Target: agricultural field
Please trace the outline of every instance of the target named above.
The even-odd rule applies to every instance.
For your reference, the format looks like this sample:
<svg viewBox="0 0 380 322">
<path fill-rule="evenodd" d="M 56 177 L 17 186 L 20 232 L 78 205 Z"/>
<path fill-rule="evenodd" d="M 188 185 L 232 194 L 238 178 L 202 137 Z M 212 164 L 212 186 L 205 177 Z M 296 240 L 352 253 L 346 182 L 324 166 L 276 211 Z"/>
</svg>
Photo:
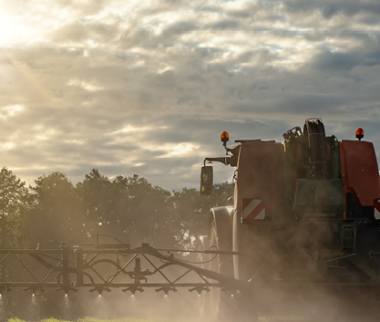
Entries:
<svg viewBox="0 0 380 322">
<path fill-rule="evenodd" d="M 178 319 L 174 320 L 170 319 L 143 319 L 130 317 L 126 317 L 115 319 L 105 320 L 107 319 L 100 319 L 91 317 L 87 317 L 85 318 L 80 318 L 75 321 L 76 322 L 189 322 L 188 320 Z M 44 319 L 39 322 L 75 322 L 73 321 L 63 320 L 52 318 L 48 318 L 50 319 Z M 10 322 L 30 322 L 17 318 L 12 318 L 7 321 Z"/>
</svg>

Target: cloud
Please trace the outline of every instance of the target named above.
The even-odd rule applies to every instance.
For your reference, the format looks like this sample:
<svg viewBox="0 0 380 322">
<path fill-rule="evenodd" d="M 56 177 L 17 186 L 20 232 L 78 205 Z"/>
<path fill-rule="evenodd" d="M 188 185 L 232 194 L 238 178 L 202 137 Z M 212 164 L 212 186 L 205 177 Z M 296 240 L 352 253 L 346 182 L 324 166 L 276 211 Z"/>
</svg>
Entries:
<svg viewBox="0 0 380 322">
<path fill-rule="evenodd" d="M 107 176 L 138 174 L 165 188 L 198 187 L 199 169 L 205 157 L 223 155 L 218 135 L 225 129 L 236 139 L 260 138 L 282 140 L 282 133 L 294 126 L 301 126 L 306 117 L 323 117 L 328 133 L 343 138 L 352 138 L 355 124 L 363 124 L 368 139 L 375 141 L 379 119 L 380 52 L 377 16 L 380 7 L 377 1 L 250 1 L 246 0 L 228 1 L 95 1 L 53 1 L 37 3 L 18 1 L 1 5 L 3 27 L 14 31 L 12 37 L 0 37 L 0 65 L 2 72 L 0 83 L 0 135 L 3 165 L 25 178 L 61 170 L 77 181 L 94 166 Z M 232 172 L 221 165 L 216 172 L 216 181 L 231 180 Z"/>
<path fill-rule="evenodd" d="M 345 1 L 335 0 L 314 1 L 310 0 L 302 1 L 298 0 L 285 1 L 286 5 L 290 11 L 297 11 L 308 12 L 318 10 L 322 12 L 325 18 L 329 19 L 335 15 L 342 14 L 348 16 L 353 16 L 358 15 L 364 12 L 374 14 L 379 14 L 380 10 L 380 4 L 375 0 L 371 0 L 359 2 L 352 0 Z"/>
</svg>

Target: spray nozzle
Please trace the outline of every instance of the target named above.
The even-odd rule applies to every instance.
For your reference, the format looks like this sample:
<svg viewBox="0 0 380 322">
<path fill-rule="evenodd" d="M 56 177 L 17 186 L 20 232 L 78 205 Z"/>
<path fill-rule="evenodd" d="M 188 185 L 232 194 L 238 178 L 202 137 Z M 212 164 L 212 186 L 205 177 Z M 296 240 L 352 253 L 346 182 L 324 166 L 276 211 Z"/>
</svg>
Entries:
<svg viewBox="0 0 380 322">
<path fill-rule="evenodd" d="M 129 286 L 131 287 L 126 287 L 128 288 L 121 290 L 124 292 L 130 291 L 133 296 L 137 291 L 142 293 L 143 291 L 144 293 L 144 289 L 142 287 L 138 286 Z"/>
<path fill-rule="evenodd" d="M 22 290 L 26 292 L 29 291 L 31 292 L 33 296 L 37 293 L 37 291 L 43 292 L 46 290 L 42 287 L 28 287 Z"/>
<path fill-rule="evenodd" d="M 191 292 L 195 291 L 200 295 L 203 291 L 208 292 L 211 290 L 208 287 L 204 286 L 196 286 L 193 288 L 189 289 L 189 292 Z"/>
<path fill-rule="evenodd" d="M 155 290 L 157 292 L 161 292 L 162 290 L 165 294 L 166 296 L 171 290 L 173 293 L 177 292 L 177 289 L 175 287 L 171 286 L 167 285 L 169 286 L 164 286 Z"/>
<path fill-rule="evenodd" d="M 93 289 L 89 290 L 91 293 L 95 291 L 98 292 L 99 296 L 101 296 L 104 291 L 106 292 L 110 292 L 111 290 L 110 288 L 106 287 L 96 287 Z"/>
<path fill-rule="evenodd" d="M 70 291 L 75 292 L 76 292 L 79 290 L 73 287 L 69 287 L 67 286 L 65 287 L 57 288 L 56 291 L 64 291 L 65 295 L 68 295 Z"/>
</svg>

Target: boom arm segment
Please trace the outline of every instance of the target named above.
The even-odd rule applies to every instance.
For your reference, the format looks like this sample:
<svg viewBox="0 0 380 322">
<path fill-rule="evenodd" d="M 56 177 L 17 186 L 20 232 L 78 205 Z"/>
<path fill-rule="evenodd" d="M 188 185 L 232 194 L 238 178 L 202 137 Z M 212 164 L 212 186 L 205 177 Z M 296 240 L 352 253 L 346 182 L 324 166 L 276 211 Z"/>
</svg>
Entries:
<svg viewBox="0 0 380 322">
<path fill-rule="evenodd" d="M 199 262 L 190 263 L 175 257 L 171 254 L 177 250 L 164 250 L 170 255 L 166 255 L 147 244 L 133 249 L 122 247 L 118 249 L 87 249 L 67 247 L 60 249 L 4 249 L 0 250 L 0 270 L 6 270 L 11 267 L 15 271 L 19 268 L 27 272 L 27 279 L 17 276 L 10 277 L 5 281 L 0 282 L 0 291 L 15 287 L 22 287 L 33 292 L 47 288 L 54 288 L 67 292 L 76 291 L 78 287 L 88 287 L 101 294 L 104 290 L 108 292 L 113 288 L 121 288 L 125 291 L 136 292 L 148 287 L 164 292 L 175 291 L 179 287 L 184 287 L 199 292 L 208 291 L 210 287 L 216 287 L 238 289 L 243 289 L 248 285 L 244 282 L 198 266 Z M 174 275 L 168 268 L 174 266 L 179 267 L 180 276 Z M 211 251 L 209 261 L 214 259 L 218 252 Z M 148 280 L 151 275 L 156 275 L 153 283 Z M 192 282 L 185 281 L 184 276 L 188 277 L 192 276 Z M 142 269 L 143 265 L 149 269 Z"/>
</svg>

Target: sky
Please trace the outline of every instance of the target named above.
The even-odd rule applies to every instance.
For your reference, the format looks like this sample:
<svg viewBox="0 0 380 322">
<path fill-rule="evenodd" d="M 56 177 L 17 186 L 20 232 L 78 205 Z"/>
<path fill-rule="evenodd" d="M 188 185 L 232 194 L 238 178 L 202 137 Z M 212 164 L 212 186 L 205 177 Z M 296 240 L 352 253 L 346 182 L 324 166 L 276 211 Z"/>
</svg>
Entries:
<svg viewBox="0 0 380 322">
<path fill-rule="evenodd" d="M 355 128 L 362 127 L 365 132 L 365 140 L 372 141 L 380 152 L 380 115 L 380 2 L 376 0 L 314 0 L 264 1 L 242 0 L 229 1 L 213 0 L 106 0 L 0 0 L 0 168 L 5 166 L 30 185 L 41 175 L 57 171 L 64 172 L 73 183 L 83 180 L 86 173 L 95 168 L 108 177 L 138 175 L 165 189 L 198 188 L 200 172 L 205 157 L 223 156 L 225 152 L 220 141 L 220 132 L 228 130 L 232 142 L 238 139 L 257 139 L 282 141 L 282 133 L 295 126 L 303 126 L 305 118 L 322 117 L 328 136 L 333 134 L 340 139 L 355 139 Z M 217 163 L 214 167 L 215 182 L 232 181 L 232 169 Z"/>
</svg>

